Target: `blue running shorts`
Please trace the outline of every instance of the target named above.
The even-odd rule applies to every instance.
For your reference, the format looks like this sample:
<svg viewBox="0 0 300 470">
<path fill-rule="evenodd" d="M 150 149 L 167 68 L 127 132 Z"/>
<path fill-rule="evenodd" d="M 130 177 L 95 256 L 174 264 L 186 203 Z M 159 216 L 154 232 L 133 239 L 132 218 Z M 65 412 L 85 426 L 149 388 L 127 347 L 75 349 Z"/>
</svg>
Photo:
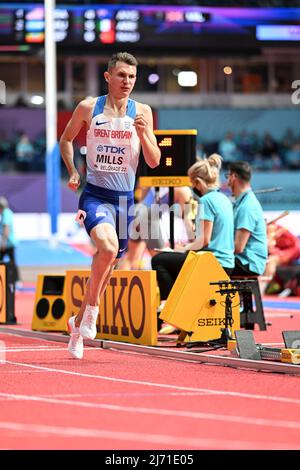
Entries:
<svg viewBox="0 0 300 470">
<path fill-rule="evenodd" d="M 134 219 L 134 215 L 128 214 L 130 208 L 134 203 L 134 195 L 133 191 L 119 191 L 103 188 L 87 183 L 80 197 L 79 202 L 77 220 L 83 219 L 86 230 L 89 235 L 91 231 L 96 225 L 104 223 L 109 223 L 115 228 L 119 242 L 119 249 L 117 257 L 118 259 L 125 253 L 128 243 L 128 230 L 129 226 Z M 133 214 L 133 207 L 130 212 Z"/>
</svg>

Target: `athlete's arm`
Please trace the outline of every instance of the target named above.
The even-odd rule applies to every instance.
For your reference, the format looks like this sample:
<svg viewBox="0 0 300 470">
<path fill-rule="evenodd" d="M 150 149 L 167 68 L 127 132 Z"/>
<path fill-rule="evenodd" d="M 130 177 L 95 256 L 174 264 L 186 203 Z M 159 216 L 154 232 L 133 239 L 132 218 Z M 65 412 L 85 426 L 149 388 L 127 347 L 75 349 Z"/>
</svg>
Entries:
<svg viewBox="0 0 300 470">
<path fill-rule="evenodd" d="M 59 145 L 62 157 L 66 166 L 68 172 L 70 176 L 68 184 L 69 188 L 76 191 L 80 185 L 80 176 L 74 164 L 74 160 L 73 139 L 77 136 L 81 129 L 84 124 L 88 124 L 90 118 L 91 112 L 91 102 L 87 100 L 82 100 L 78 105 L 74 111 L 71 118 L 66 127 L 60 139 Z"/>
<path fill-rule="evenodd" d="M 138 103 L 137 114 L 134 123 L 138 136 L 140 140 L 145 160 L 148 165 L 153 168 L 159 165 L 161 153 L 156 140 L 153 130 L 153 118 L 151 108 L 147 105 Z"/>
</svg>

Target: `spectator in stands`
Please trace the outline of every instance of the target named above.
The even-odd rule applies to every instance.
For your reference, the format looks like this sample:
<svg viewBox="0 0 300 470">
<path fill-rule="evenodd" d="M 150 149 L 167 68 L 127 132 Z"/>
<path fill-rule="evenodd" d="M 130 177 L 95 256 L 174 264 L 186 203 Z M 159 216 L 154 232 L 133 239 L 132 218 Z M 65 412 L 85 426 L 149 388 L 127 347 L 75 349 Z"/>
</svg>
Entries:
<svg viewBox="0 0 300 470">
<path fill-rule="evenodd" d="M 218 153 L 221 154 L 224 160 L 224 164 L 227 164 L 236 160 L 239 158 L 238 149 L 236 144 L 233 139 L 233 134 L 229 131 L 225 136 L 220 142 L 218 148 Z"/>
<path fill-rule="evenodd" d="M 232 276 L 258 276 L 264 273 L 267 259 L 267 245 L 266 226 L 262 209 L 260 204 L 252 190 L 250 182 L 252 173 L 249 163 L 241 161 L 237 161 L 229 165 L 228 184 L 235 199 L 233 210 L 234 216 L 235 244 L 235 265 Z M 243 301 L 244 311 L 252 311 L 252 295 L 247 293 L 243 295 Z"/>
<path fill-rule="evenodd" d="M 243 159 L 247 159 L 247 156 L 250 155 L 252 140 L 251 141 L 251 136 L 246 130 L 242 130 L 238 135 L 236 139 L 236 142 L 238 146 L 240 152 Z"/>
<path fill-rule="evenodd" d="M 16 151 L 17 169 L 20 171 L 28 171 L 29 169 L 34 156 L 34 148 L 27 135 L 27 134 L 23 133 L 20 138 L 16 145 Z"/>
<path fill-rule="evenodd" d="M 15 259 L 15 253 L 16 239 L 14 231 L 14 216 L 13 212 L 9 207 L 7 199 L 4 197 L 0 197 L 0 262 L 5 261 L 7 257 L 12 264 L 13 268 L 13 278 L 16 283 L 19 279 L 19 273 L 17 265 Z"/>
<path fill-rule="evenodd" d="M 275 140 L 270 133 L 266 132 L 264 135 L 263 141 L 262 143 L 261 154 L 264 161 L 264 167 L 267 169 L 273 169 L 280 168 L 281 166 L 281 162 L 279 156 L 279 150 L 277 142 Z"/>
<path fill-rule="evenodd" d="M 297 137 L 296 137 L 293 129 L 291 128 L 287 128 L 283 136 L 282 141 L 282 145 L 285 149 L 289 149 L 293 147 L 293 146 L 297 141 Z"/>
<path fill-rule="evenodd" d="M 289 169 L 300 169 L 300 140 L 298 140 L 292 147 L 292 148 L 285 153 L 285 162 Z"/>
<path fill-rule="evenodd" d="M 5 170 L 6 165 L 9 159 L 11 150 L 11 143 L 3 130 L 0 130 L 0 170 Z"/>
<path fill-rule="evenodd" d="M 298 237 L 290 232 L 289 230 L 275 223 L 271 223 L 267 225 L 268 245 L 268 259 L 266 269 L 264 274 L 273 278 L 266 289 L 266 293 L 275 293 L 283 287 L 274 277 L 278 266 L 287 266 L 298 260 L 300 256 L 300 241 Z"/>
</svg>

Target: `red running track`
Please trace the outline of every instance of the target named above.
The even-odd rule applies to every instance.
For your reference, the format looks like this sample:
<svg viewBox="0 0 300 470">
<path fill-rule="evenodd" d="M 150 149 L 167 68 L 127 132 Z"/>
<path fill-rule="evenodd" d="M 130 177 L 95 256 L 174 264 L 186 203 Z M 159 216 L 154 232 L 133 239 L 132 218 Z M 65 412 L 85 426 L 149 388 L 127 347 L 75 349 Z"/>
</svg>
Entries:
<svg viewBox="0 0 300 470">
<path fill-rule="evenodd" d="M 0 421 L 1 437 L 0 448 L 5 449 L 174 449 L 254 449 L 300 449 L 300 414 L 299 377 L 271 373 L 232 369 L 226 367 L 182 362 L 134 353 L 86 348 L 83 361 L 71 359 L 68 355 L 65 344 L 45 341 L 0 333 L 0 352 L 7 360 L 0 365 Z M 273 326 L 268 329 L 274 332 L 273 341 L 282 340 L 277 333 L 284 323 L 285 329 L 300 329 L 300 312 L 294 312 L 293 318 L 288 317 L 272 318 Z"/>
</svg>

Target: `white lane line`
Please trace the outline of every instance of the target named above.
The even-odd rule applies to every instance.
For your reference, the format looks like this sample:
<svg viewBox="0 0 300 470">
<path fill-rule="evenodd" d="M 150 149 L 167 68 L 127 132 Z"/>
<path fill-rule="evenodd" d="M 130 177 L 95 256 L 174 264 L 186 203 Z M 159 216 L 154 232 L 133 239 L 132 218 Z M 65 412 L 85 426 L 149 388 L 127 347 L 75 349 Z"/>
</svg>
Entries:
<svg viewBox="0 0 300 470">
<path fill-rule="evenodd" d="M 0 369 L 0 375 L 2 371 L 4 373 L 2 374 L 11 373 L 24 373 L 22 374 L 27 373 L 28 375 L 28 371 L 26 370 L 9 370 L 1 369 L 1 366 Z M 40 374 L 44 373 L 48 373 L 48 371 L 37 371 L 33 370 L 35 371 L 30 371 L 30 374 L 35 373 Z M 0 363 L 1 365 L 1 361 Z"/>
<path fill-rule="evenodd" d="M 204 396 L 211 395 L 210 393 L 198 392 L 168 392 L 160 393 L 154 392 L 156 393 L 134 392 L 114 392 L 110 391 L 110 392 L 95 393 L 61 394 L 41 395 L 37 395 L 37 396 L 49 398 L 57 397 L 58 398 L 68 398 L 75 397 L 79 398 L 92 397 L 101 397 L 110 396 L 108 397 L 117 396 L 123 397 L 125 396 L 132 397 L 130 396 L 143 397 L 152 396 L 156 397 L 161 396 L 159 397 L 168 396 L 166 397 L 173 396 Z"/>
<path fill-rule="evenodd" d="M 285 397 L 265 395 L 260 395 L 247 393 L 213 389 L 209 389 L 168 384 L 134 380 L 118 378 L 110 376 L 103 376 L 99 375 L 82 373 L 71 371 L 52 368 L 30 364 L 11 361 L 4 361 L 4 364 L 12 364 L 41 370 L 45 370 L 52 373 L 58 373 L 85 378 L 90 378 L 115 382 L 154 387 L 187 391 L 204 392 L 214 395 L 236 397 L 249 399 L 270 401 L 300 405 L 300 399 Z"/>
<path fill-rule="evenodd" d="M 18 349 L 18 350 L 20 349 L 27 348 L 31 347 L 36 349 L 41 348 L 45 348 L 44 344 L 43 346 L 37 346 L 29 344 L 28 345 L 24 346 L 26 345 L 20 346 L 3 346 L 3 349 L 1 346 L 1 349 L 9 350 L 12 349 Z M 2 344 L 5 343 L 3 340 Z M 56 347 L 54 346 L 48 346 L 51 347 Z"/>
<path fill-rule="evenodd" d="M 6 353 L 15 352 L 28 352 L 51 351 L 67 351 L 67 346 L 63 347 L 41 347 L 39 348 L 31 347 L 20 349 L 18 348 L 14 349 L 0 348 L 0 353 L 3 352 L 8 352 Z M 85 347 L 85 350 L 95 350 L 95 347 Z"/>
<path fill-rule="evenodd" d="M 288 421 L 275 419 L 255 418 L 244 416 L 225 415 L 219 414 L 185 410 L 176 410 L 159 408 L 155 408 L 132 406 L 125 406 L 119 405 L 69 400 L 59 400 L 55 398 L 49 398 L 37 396 L 5 393 L 0 393 L 0 397 L 7 398 L 11 398 L 17 401 L 28 401 L 39 402 L 58 405 L 77 407 L 106 410 L 119 412 L 135 413 L 174 417 L 179 418 L 199 419 L 225 422 L 230 423 L 250 425 L 276 428 L 293 429 L 300 429 L 300 421 Z"/>
<path fill-rule="evenodd" d="M 0 422 L 0 429 L 11 431 L 15 431 L 28 434 L 32 433 L 52 435 L 68 438 L 76 438 L 76 437 L 92 439 L 100 439 L 152 444 L 163 445 L 178 446 L 182 449 L 204 448 L 221 449 L 248 449 L 291 450 L 300 448 L 299 444 L 292 445 L 285 443 L 274 443 L 258 441 L 256 442 L 236 440 L 216 439 L 175 436 L 163 434 L 137 433 L 125 431 L 113 431 L 105 429 L 98 429 L 71 427 L 51 426 L 47 425 L 27 424 L 12 422 Z M 6 437 L 1 432 L 2 440 Z"/>
</svg>

